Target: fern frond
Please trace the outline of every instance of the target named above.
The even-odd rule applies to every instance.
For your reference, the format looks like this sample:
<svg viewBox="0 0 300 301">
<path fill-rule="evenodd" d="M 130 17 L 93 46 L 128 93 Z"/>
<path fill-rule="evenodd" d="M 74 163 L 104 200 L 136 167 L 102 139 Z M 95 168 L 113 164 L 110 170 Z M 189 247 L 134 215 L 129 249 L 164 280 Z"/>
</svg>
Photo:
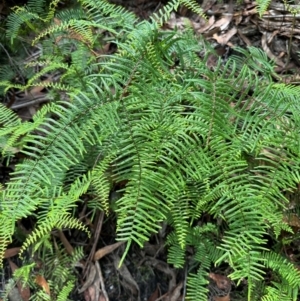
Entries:
<svg viewBox="0 0 300 301">
<path fill-rule="evenodd" d="M 185 254 L 186 248 L 181 246 L 178 240 L 177 236 L 175 232 L 173 232 L 168 235 L 166 243 L 166 246 L 168 246 L 168 261 L 170 264 L 174 264 L 174 266 L 178 268 L 182 268 L 184 266 L 185 262 Z"/>
<path fill-rule="evenodd" d="M 103 23 L 104 20 L 106 24 L 110 23 L 113 27 L 113 28 L 121 26 L 124 30 L 129 30 L 133 29 L 137 20 L 136 16 L 131 12 L 128 11 L 123 7 L 112 4 L 107 1 L 97 0 L 80 0 L 82 6 L 86 12 L 90 21 L 94 20 L 96 24 Z M 109 16 L 109 18 L 106 17 Z"/>
<path fill-rule="evenodd" d="M 266 294 L 260 299 L 263 301 L 272 301 L 277 300 L 290 301 L 294 301 L 298 299 L 293 298 L 286 293 L 287 289 L 287 287 L 283 287 L 283 285 L 275 282 L 272 282 L 272 287 L 270 286 L 266 287 L 265 290 Z"/>
<path fill-rule="evenodd" d="M 37 29 L 33 24 L 34 23 L 31 22 L 36 20 L 40 21 L 42 20 L 38 14 L 39 13 L 31 12 L 24 7 L 16 7 L 13 13 L 8 16 L 7 24 L 8 28 L 7 33 L 6 32 L 8 39 L 9 37 L 12 44 L 14 40 L 18 35 L 20 30 L 20 29 L 24 23 L 32 30 L 36 33 Z"/>
<path fill-rule="evenodd" d="M 197 272 L 197 274 L 190 274 L 188 279 L 187 292 L 186 300 L 194 300 L 205 301 L 208 299 L 207 294 L 208 296 L 208 291 L 207 287 L 208 283 L 207 277 L 208 273 L 205 257 L 204 258 L 203 266 L 201 265 Z"/>
<path fill-rule="evenodd" d="M 200 16 L 205 18 L 205 15 L 202 9 L 199 5 L 195 0 L 180 0 L 180 1 L 184 6 L 188 8 L 193 12 L 199 15 Z"/>
<path fill-rule="evenodd" d="M 59 24 L 56 24 L 48 28 L 37 36 L 32 42 L 33 46 L 35 44 L 41 39 L 47 35 L 50 35 L 55 33 L 58 32 L 68 31 L 70 35 L 70 38 L 73 38 L 82 42 L 90 46 L 91 47 L 94 41 L 94 37 L 91 29 L 91 25 L 96 25 L 92 22 L 90 22 L 82 20 L 73 20 L 73 19 L 69 21 L 64 21 Z"/>
<path fill-rule="evenodd" d="M 181 1 L 179 0 L 171 0 L 156 13 L 153 14 L 153 17 L 151 17 L 152 20 L 160 26 L 161 26 L 170 19 L 170 16 L 172 12 L 177 10 L 179 6 Z"/>
<path fill-rule="evenodd" d="M 97 164 L 93 170 L 93 177 L 92 182 L 93 188 L 96 192 L 99 199 L 99 202 L 101 206 L 107 215 L 109 214 L 109 206 L 110 208 L 109 199 L 110 187 L 111 185 L 107 176 L 107 170 L 109 166 L 114 159 L 115 156 L 112 153 L 101 159 L 101 161 Z"/>
<path fill-rule="evenodd" d="M 52 0 L 49 5 L 49 10 L 47 15 L 44 19 L 44 22 L 48 23 L 49 22 L 53 19 L 56 12 L 56 8 L 59 2 L 59 0 Z"/>
<path fill-rule="evenodd" d="M 60 211 L 61 207 L 53 209 L 54 212 L 50 212 L 45 222 L 41 222 L 38 226 L 26 239 L 21 248 L 20 253 L 24 252 L 31 244 L 35 244 L 37 242 L 53 229 L 56 228 L 60 229 L 65 228 L 72 228 L 84 231 L 89 235 L 89 231 L 78 219 L 74 218 L 68 214 L 66 214 L 64 210 L 63 212 Z"/>
<path fill-rule="evenodd" d="M 20 125 L 21 124 L 21 120 L 16 113 L 6 107 L 5 105 L 1 104 L 0 105 L 0 122 L 2 127 L 16 127 Z"/>
<path fill-rule="evenodd" d="M 70 293 L 71 293 L 74 288 L 75 285 L 73 281 L 68 281 L 66 285 L 64 286 L 63 287 L 60 291 L 56 299 L 58 301 L 63 301 L 68 300 L 68 297 Z"/>
<path fill-rule="evenodd" d="M 257 3 L 257 8 L 259 9 L 257 9 L 260 16 L 261 16 L 266 12 L 268 7 L 269 7 L 271 1 L 269 0 L 259 0 Z"/>
<path fill-rule="evenodd" d="M 45 8 L 46 0 L 28 0 L 27 5 L 29 11 L 34 12 L 38 14 L 40 14 L 44 13 Z"/>
<path fill-rule="evenodd" d="M 263 257 L 266 261 L 266 266 L 267 266 L 273 269 L 280 274 L 280 275 L 284 280 L 288 282 L 288 285 L 289 289 L 286 293 L 292 293 L 291 289 L 294 290 L 293 295 L 294 297 L 295 295 L 295 291 L 298 292 L 300 284 L 299 280 L 300 278 L 299 272 L 297 268 L 290 262 L 286 259 L 281 256 L 280 255 L 273 252 L 263 252 Z"/>
</svg>

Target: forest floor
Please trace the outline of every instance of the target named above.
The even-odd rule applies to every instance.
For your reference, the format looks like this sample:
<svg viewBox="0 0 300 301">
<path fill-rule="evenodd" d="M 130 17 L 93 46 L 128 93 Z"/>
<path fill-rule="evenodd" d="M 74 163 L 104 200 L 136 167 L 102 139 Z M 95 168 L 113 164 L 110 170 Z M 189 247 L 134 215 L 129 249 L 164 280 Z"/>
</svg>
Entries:
<svg viewBox="0 0 300 301">
<path fill-rule="evenodd" d="M 165 28 L 184 28 L 187 24 L 193 28 L 196 35 L 201 36 L 215 47 L 219 55 L 230 55 L 230 50 L 237 46 L 242 47 L 249 47 L 254 46 L 263 49 L 267 56 L 276 63 L 278 75 L 283 77 L 286 82 L 298 82 L 298 78 L 300 63 L 299 47 L 300 37 L 300 25 L 299 21 L 300 15 L 296 13 L 292 14 L 291 11 L 300 11 L 300 5 L 289 3 L 288 9 L 283 2 L 272 0 L 266 12 L 260 17 L 257 11 L 257 5 L 255 1 L 248 0 L 237 2 L 227 1 L 203 0 L 198 2 L 207 16 L 206 20 L 192 13 L 186 7 L 180 7 L 177 13 L 172 15 L 171 20 L 165 24 Z M 117 0 L 111 0 L 111 2 L 121 5 L 132 11 L 142 19 L 146 19 L 164 5 L 161 1 L 153 0 L 154 1 L 142 0 L 137 1 Z"/>
<path fill-rule="evenodd" d="M 272 0 L 266 12 L 260 17 L 257 11 L 256 3 L 250 0 L 246 0 L 238 4 L 231 1 L 226 3 L 213 0 L 203 0 L 200 4 L 207 16 L 207 20 L 196 15 L 184 7 L 180 7 L 178 13 L 173 13 L 171 19 L 164 25 L 164 29 L 182 28 L 189 26 L 193 28 L 195 33 L 210 42 L 215 49 L 218 55 L 225 59 L 231 54 L 231 50 L 236 46 L 245 47 L 255 46 L 263 49 L 267 56 L 276 63 L 276 71 L 279 77 L 286 83 L 297 84 L 300 79 L 300 56 L 298 52 L 300 37 L 300 29 L 299 14 L 292 14 L 289 10 L 295 8 L 300 10 L 300 6 L 291 4 L 288 10 L 283 3 Z M 91 240 L 85 249 L 90 251 L 86 254 L 90 259 L 96 255 L 101 259 L 101 267 L 91 263 L 85 273 L 85 277 L 78 276 L 78 285 L 81 293 L 74 292 L 73 300 L 96 301 L 107 301 L 105 295 L 112 301 L 134 300 L 151 301 L 159 300 L 166 301 L 180 301 L 184 300 L 186 278 L 188 271 L 188 267 L 179 270 L 174 268 L 167 263 L 164 242 L 165 233 L 161 232 L 153 236 L 143 249 L 133 246 L 122 268 L 118 269 L 118 264 L 125 245 L 116 244 L 112 233 L 115 233 L 115 225 L 106 222 L 100 213 L 91 227 L 95 230 L 94 241 L 100 241 L 100 244 L 96 244 Z M 211 301 L 246 300 L 245 294 L 247 283 L 242 281 L 239 285 L 230 282 L 226 276 L 229 272 L 227 265 L 212 269 L 210 276 L 212 285 L 219 287 L 221 281 L 229 281 L 228 285 L 232 288 L 230 293 L 222 297 L 213 296 Z M 165 3 L 155 0 L 112 0 L 111 2 L 124 6 L 132 11 L 142 19 L 148 19 L 150 15 L 162 7 Z M 35 110 L 34 105 L 23 106 L 20 110 L 20 114 L 31 116 Z M 65 239 L 72 245 L 80 244 L 80 236 L 76 237 L 73 232 L 72 237 L 67 236 L 61 240 Z M 7 275 L 11 275 L 17 261 L 11 262 L 6 266 Z M 95 288 L 98 284 L 106 294 L 95 295 Z M 27 301 L 29 293 L 20 292 L 23 301 Z M 16 255 L 11 251 L 6 253 L 6 259 Z M 16 301 L 18 297 L 11 296 L 11 301 Z M 63 233 L 58 233 L 62 238 Z M 214 64 L 213 58 L 210 63 Z"/>
</svg>

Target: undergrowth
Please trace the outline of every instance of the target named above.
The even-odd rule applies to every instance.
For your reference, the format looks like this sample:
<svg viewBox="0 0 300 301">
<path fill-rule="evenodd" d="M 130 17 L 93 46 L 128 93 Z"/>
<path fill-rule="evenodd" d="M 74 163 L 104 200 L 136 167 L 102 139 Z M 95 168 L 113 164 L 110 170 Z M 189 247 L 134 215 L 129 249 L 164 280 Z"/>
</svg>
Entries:
<svg viewBox="0 0 300 301">
<path fill-rule="evenodd" d="M 3 95 L 40 87 L 46 89 L 49 99 L 29 121 L 24 121 L 12 110 L 2 104 L 0 108 L 0 145 L 3 158 L 7 161 L 22 153 L 22 159 L 1 191 L 0 234 L 0 252 L 2 258 L 7 247 L 15 237 L 17 230 L 16 222 L 34 216 L 36 221 L 33 231 L 22 242 L 21 253 L 31 247 L 37 252 L 47 241 L 50 246 L 52 229 L 74 228 L 89 233 L 88 227 L 81 222 L 76 209 L 86 200 L 92 215 L 101 209 L 108 217 L 117 215 L 117 240 L 127 242 L 122 263 L 132 243 L 141 246 L 160 229 L 161 222 L 166 222 L 171 230 L 166 240 L 168 251 L 168 262 L 179 268 L 185 265 L 189 247 L 189 261 L 195 267 L 188 276 L 186 300 L 207 300 L 207 276 L 212 265 L 228 264 L 233 272 L 228 277 L 238 282 L 246 278 L 248 290 L 248 300 L 296 300 L 300 283 L 300 275 L 294 262 L 268 243 L 269 238 L 280 241 L 282 231 L 293 233 L 287 218 L 289 202 L 285 192 L 295 192 L 300 179 L 299 136 L 299 87 L 276 82 L 273 63 L 258 49 L 251 47 L 245 50 L 237 48 L 234 55 L 224 65 L 220 59 L 216 66 L 209 66 L 208 60 L 213 51 L 200 37 L 195 36 L 192 29 L 163 31 L 162 26 L 181 3 L 186 5 L 197 14 L 203 14 L 195 1 L 172 0 L 148 21 L 139 21 L 131 12 L 102 0 L 81 0 L 71 9 L 57 10 L 58 1 L 52 1 L 45 11 L 46 2 L 36 0 L 18 8 L 8 17 L 6 35 L 2 37 L 2 43 L 12 42 L 9 48 L 20 47 L 20 36 L 29 35 L 32 39 L 32 47 L 40 49 L 40 56 L 19 66 L 24 81 L 17 80 L 3 69 L 0 85 Z M 64 300 L 73 287 L 72 271 L 68 268 L 62 297 L 56 294 L 58 300 Z M 120 199 L 112 203 L 109 196 L 115 187 L 119 188 Z M 117 52 L 108 55 L 104 50 L 110 43 L 117 46 Z M 264 282 L 268 270 L 277 275 L 273 282 Z M 29 281 L 23 268 L 17 276 Z M 57 257 L 57 250 L 49 253 Z M 52 287 L 61 290 L 54 282 Z M 202 52 L 206 53 L 203 58 L 198 55 Z"/>
</svg>

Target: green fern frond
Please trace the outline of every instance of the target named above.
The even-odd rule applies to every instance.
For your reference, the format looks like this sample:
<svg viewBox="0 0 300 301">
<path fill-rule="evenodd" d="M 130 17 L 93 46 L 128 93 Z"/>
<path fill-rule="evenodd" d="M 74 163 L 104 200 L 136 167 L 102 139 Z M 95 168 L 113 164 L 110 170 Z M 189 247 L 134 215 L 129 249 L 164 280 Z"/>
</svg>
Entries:
<svg viewBox="0 0 300 301">
<path fill-rule="evenodd" d="M 200 16 L 205 18 L 205 15 L 202 9 L 199 5 L 195 0 L 180 0 L 180 1 L 184 6 L 188 8 L 193 12 L 199 15 Z"/>
<path fill-rule="evenodd" d="M 68 300 L 68 297 L 74 288 L 75 285 L 73 281 L 68 281 L 66 285 L 64 286 L 63 287 L 60 291 L 56 299 L 58 301 L 64 301 Z"/>
<path fill-rule="evenodd" d="M 6 65 L 2 64 L 0 70 L 0 87 L 1 91 L 3 90 L 1 86 L 2 86 L 1 84 L 2 80 L 3 82 L 12 80 L 14 78 L 16 69 L 15 71 L 14 69 L 11 65 L 7 64 Z M 0 93 L 2 95 L 4 91 Z"/>
<path fill-rule="evenodd" d="M 4 192 L 5 191 L 1 191 L 1 203 L 0 201 L 1 208 L 0 217 L 1 221 L 3 221 L 0 225 L 0 236 L 1 240 L 0 249 L 0 257 L 3 258 L 8 245 L 12 242 L 12 236 L 14 232 L 14 228 L 15 226 L 8 214 L 7 214 L 5 209 L 7 209 L 4 202 L 5 202 L 5 198 L 3 198 Z"/>
<path fill-rule="evenodd" d="M 28 283 L 30 282 L 30 278 L 32 271 L 36 264 L 34 263 L 30 263 L 32 264 L 27 264 L 23 265 L 19 268 L 14 271 L 14 278 L 21 281 L 23 283 Z"/>
<path fill-rule="evenodd" d="M 52 20 L 53 20 L 54 16 L 55 15 L 57 6 L 59 2 L 59 0 L 52 0 L 49 5 L 49 10 L 47 15 L 44 19 L 44 22 L 48 23 L 49 22 Z M 36 0 L 32 0 L 34 1 Z"/>
<path fill-rule="evenodd" d="M 207 287 L 208 283 L 207 277 L 204 276 L 208 274 L 208 273 L 206 269 L 201 266 L 197 272 L 197 274 L 190 274 L 188 279 L 187 292 L 186 300 L 192 300 L 207 301 L 208 297 L 208 291 Z"/>
<path fill-rule="evenodd" d="M 74 218 L 69 214 L 55 208 L 54 210 L 49 212 L 47 220 L 39 224 L 37 228 L 27 237 L 21 248 L 20 253 L 22 253 L 30 246 L 28 245 L 34 244 L 49 233 L 52 229 L 56 228 L 60 229 L 65 228 L 72 228 L 84 231 L 89 235 L 89 231 L 78 219 Z"/>
<path fill-rule="evenodd" d="M 7 33 L 7 37 L 10 38 L 11 43 L 13 43 L 15 38 L 18 36 L 20 29 L 24 23 L 32 30 L 37 33 L 37 29 L 33 22 L 31 22 L 36 20 L 40 21 L 42 20 L 38 14 L 39 13 L 31 12 L 24 7 L 16 7 L 13 13 L 8 16 L 7 24 L 8 28 Z"/>
<path fill-rule="evenodd" d="M 171 0 L 156 13 L 155 12 L 151 18 L 154 22 L 158 24 L 158 26 L 161 26 L 170 19 L 170 16 L 173 11 L 177 11 L 181 1 L 179 0 Z"/>
<path fill-rule="evenodd" d="M 104 23 L 104 20 L 106 24 L 109 23 L 114 27 L 122 26 L 122 28 L 126 30 L 134 28 L 135 23 L 137 23 L 137 18 L 133 13 L 128 11 L 123 7 L 112 4 L 107 1 L 99 0 L 80 0 L 82 6 L 91 22 L 93 19 L 96 24 Z M 109 16 L 109 18 L 106 17 Z"/>
<path fill-rule="evenodd" d="M 269 6 L 271 2 L 270 0 L 259 0 L 257 3 L 257 10 L 260 16 L 262 16 L 267 10 L 267 9 Z"/>
<path fill-rule="evenodd" d="M 15 84 L 12 83 L 7 81 L 0 82 L 0 86 L 6 87 L 5 88 L 5 93 L 9 90 L 13 88 L 23 91 L 31 87 L 42 86 L 46 88 L 49 87 L 60 90 L 64 91 L 73 92 L 81 91 L 75 87 L 75 89 L 72 87 L 68 85 L 66 85 L 62 83 L 54 83 L 48 82 L 50 83 L 40 82 L 36 83 L 27 85 Z M 54 66 L 50 69 L 56 69 L 57 66 Z"/>
<path fill-rule="evenodd" d="M 185 254 L 186 248 L 181 246 L 178 240 L 177 235 L 175 232 L 173 232 L 168 235 L 166 243 L 166 246 L 168 246 L 168 261 L 170 264 L 174 264 L 174 266 L 178 268 L 182 268 L 184 266 L 185 262 Z"/>
<path fill-rule="evenodd" d="M 41 85 L 44 83 L 37 83 L 39 84 L 34 83 L 35 81 L 40 79 L 41 77 L 42 76 L 52 71 L 60 70 L 60 69 L 64 70 L 68 70 L 69 67 L 68 64 L 67 64 L 60 62 L 56 62 L 52 61 L 51 63 L 49 62 L 48 66 L 44 66 L 42 70 L 41 71 L 36 73 L 28 82 L 28 83 L 25 88 L 26 88 L 35 84 L 36 85 Z M 46 83 L 43 85 L 45 86 L 48 84 Z"/>
<path fill-rule="evenodd" d="M 13 154 L 20 151 L 22 148 L 22 146 L 28 142 L 28 135 L 40 126 L 44 120 L 45 116 L 54 109 L 54 105 L 49 104 L 44 106 L 33 118 L 33 122 L 21 122 L 17 115 L 10 110 L 3 106 L 1 109 L 0 118 L 0 123 L 2 120 L 3 127 L 0 131 L 0 135 L 2 143 L 0 145 L 1 146 L 3 155 Z M 1 119 L 2 113 L 6 116 Z M 6 121 L 6 117 L 10 117 L 10 119 Z"/>
<path fill-rule="evenodd" d="M 85 11 L 81 8 L 83 7 L 78 7 L 76 8 L 67 8 L 63 10 L 60 10 L 56 12 L 55 16 L 58 20 L 65 21 L 69 21 L 75 19 L 75 20 L 79 19 L 83 19 L 86 18 Z M 54 19 L 49 19 L 49 21 L 52 21 Z"/>
<path fill-rule="evenodd" d="M 44 13 L 45 8 L 46 0 L 28 0 L 27 5 L 29 11 L 34 12 L 38 14 L 40 14 Z"/>
<path fill-rule="evenodd" d="M 40 239 L 44 240 L 44 237 L 54 228 L 54 224 L 52 223 L 48 220 L 47 223 L 43 224 L 39 224 L 41 225 L 33 231 L 30 235 L 25 241 L 23 245 L 21 251 L 20 249 L 20 254 L 21 254 L 28 248 L 30 244 L 33 244 L 39 242 Z"/>
<path fill-rule="evenodd" d="M 107 170 L 109 166 L 114 159 L 115 156 L 112 154 L 110 154 L 104 158 L 97 164 L 93 170 L 93 177 L 92 182 L 93 188 L 96 192 L 101 206 L 108 216 L 110 208 L 109 199 L 110 187 L 111 185 L 107 176 Z"/>
<path fill-rule="evenodd" d="M 133 241 L 142 246 L 144 242 L 148 240 L 150 233 L 155 232 L 160 228 L 157 223 L 163 220 L 164 216 L 163 212 L 158 212 L 154 205 L 159 203 L 151 194 L 151 190 L 141 188 L 141 180 L 147 181 L 150 187 L 156 183 L 150 178 L 137 178 L 140 173 L 138 164 L 133 171 L 133 176 L 135 176 L 127 186 L 125 195 L 119 200 L 117 202 L 118 209 L 116 211 L 118 215 L 118 226 L 117 230 L 118 236 L 118 240 L 127 241 Z M 143 174 L 146 174 L 146 167 L 143 167 Z"/>
<path fill-rule="evenodd" d="M 280 274 L 281 278 L 287 281 L 289 289 L 287 293 L 291 293 L 291 289 L 294 290 L 298 291 L 299 289 L 300 283 L 299 281 L 300 277 L 299 270 L 290 262 L 286 259 L 281 256 L 280 255 L 273 252 L 263 252 L 263 257 L 266 261 L 266 266 L 271 268 Z M 295 295 L 293 292 L 293 296 Z"/>
<path fill-rule="evenodd" d="M 277 300 L 290 301 L 294 301 L 298 299 L 293 298 L 288 294 L 286 293 L 287 289 L 287 287 L 283 287 L 283 285 L 278 283 L 272 282 L 272 287 L 270 286 L 266 287 L 265 290 L 266 294 L 260 299 L 263 301 L 272 301 Z"/>
<path fill-rule="evenodd" d="M 0 120 L 1 126 L 5 128 L 10 127 L 15 127 L 20 126 L 21 122 L 21 120 L 16 113 L 11 110 L 4 105 L 2 104 L 0 104 L 0 109 L 1 107 L 0 114 Z"/>
</svg>

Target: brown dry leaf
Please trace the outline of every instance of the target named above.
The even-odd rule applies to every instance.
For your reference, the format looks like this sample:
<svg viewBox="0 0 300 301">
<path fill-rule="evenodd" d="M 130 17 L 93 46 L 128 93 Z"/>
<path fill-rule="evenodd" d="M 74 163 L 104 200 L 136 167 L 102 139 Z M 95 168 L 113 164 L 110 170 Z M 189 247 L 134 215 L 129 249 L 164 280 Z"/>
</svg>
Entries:
<svg viewBox="0 0 300 301">
<path fill-rule="evenodd" d="M 222 45 L 226 45 L 228 42 L 232 37 L 233 36 L 237 33 L 237 29 L 238 28 L 234 27 L 233 28 L 226 32 L 225 34 L 221 35 L 214 34 L 213 37 L 218 43 Z"/>
<path fill-rule="evenodd" d="M 42 94 L 41 91 L 46 87 L 43 85 L 38 85 L 40 86 L 36 86 L 31 89 L 28 93 L 29 95 L 33 96 L 33 98 L 37 97 L 37 96 Z M 52 78 L 49 78 L 40 82 L 42 84 L 46 84 L 52 82 Z"/>
<path fill-rule="evenodd" d="M 60 239 L 65 248 L 67 253 L 71 255 L 72 255 L 72 254 L 74 250 L 73 248 L 67 239 L 64 234 L 61 230 L 58 231 L 59 237 Z"/>
<path fill-rule="evenodd" d="M 227 295 L 225 296 L 218 296 L 217 294 L 213 296 L 213 301 L 230 301 L 231 282 L 229 278 L 225 276 L 218 274 L 213 273 L 209 273 L 209 278 L 211 278 L 215 283 L 218 289 L 222 291 L 227 293 Z"/>
<path fill-rule="evenodd" d="M 134 296 L 138 296 L 140 295 L 140 292 L 138 284 L 136 282 L 129 271 L 125 264 L 123 263 L 121 267 L 119 267 L 120 261 L 120 259 L 118 255 L 114 254 L 113 256 L 113 260 L 115 268 L 116 268 L 122 277 L 124 281 L 123 284 L 123 286 L 130 290 L 131 292 Z M 139 297 L 137 298 L 140 299 Z"/>
<path fill-rule="evenodd" d="M 89 296 L 89 300 L 92 301 L 96 301 L 96 291 L 97 289 L 94 284 L 92 285 L 86 290 Z"/>
<path fill-rule="evenodd" d="M 247 46 L 251 46 L 252 44 L 250 40 L 244 35 L 240 29 L 237 30 L 237 31 L 240 37 Z"/>
<path fill-rule="evenodd" d="M 18 254 L 20 250 L 20 247 L 14 247 L 16 248 L 11 248 L 6 250 L 4 254 L 4 258 L 10 258 Z"/>
<path fill-rule="evenodd" d="M 50 289 L 48 284 L 45 278 L 41 275 L 37 275 L 35 279 L 36 284 L 37 284 L 41 287 L 42 287 L 45 292 L 49 295 L 50 295 Z"/>
<path fill-rule="evenodd" d="M 102 275 L 99 263 L 96 260 L 95 264 L 90 263 L 88 277 L 82 288 L 77 292 L 81 293 L 84 292 L 84 297 L 86 301 L 109 301 L 104 285 L 104 281 Z"/>
<path fill-rule="evenodd" d="M 216 284 L 218 288 L 222 290 L 226 290 L 231 288 L 231 282 L 229 278 L 225 276 L 218 274 L 213 273 L 209 273 L 209 278 L 210 278 L 215 281 Z"/>
<path fill-rule="evenodd" d="M 188 18 L 182 17 L 176 18 L 176 17 L 175 13 L 171 13 L 170 19 L 169 20 L 166 25 L 168 28 L 173 29 L 178 28 L 179 30 L 183 30 L 186 26 L 187 23 L 191 24 L 191 22 Z"/>
<path fill-rule="evenodd" d="M 230 14 L 224 14 L 225 16 L 217 21 L 213 25 L 210 29 L 217 27 L 219 27 L 221 31 L 222 30 L 226 30 L 229 25 L 231 22 L 233 15 L 229 13 Z"/>
<path fill-rule="evenodd" d="M 298 215 L 293 213 L 291 214 L 289 214 L 283 217 L 283 221 L 285 222 L 289 225 L 293 227 L 300 228 L 300 219 Z"/>
<path fill-rule="evenodd" d="M 94 257 L 94 261 L 96 261 L 100 259 L 108 254 L 112 252 L 120 246 L 126 242 L 118 242 L 111 245 L 106 246 L 96 251 Z"/>
<path fill-rule="evenodd" d="M 148 257 L 146 257 L 148 262 L 156 269 L 164 273 L 170 277 L 169 284 L 169 290 L 173 290 L 176 285 L 176 273 L 174 269 L 170 268 L 170 266 L 165 262 L 154 258 Z"/>
<path fill-rule="evenodd" d="M 83 296 L 85 301 L 91 301 L 91 298 L 88 290 L 85 290 L 83 294 Z"/>
<path fill-rule="evenodd" d="M 268 46 L 269 36 L 270 35 L 266 32 L 263 32 L 262 37 L 262 49 L 266 52 L 267 56 L 275 62 L 278 66 L 283 67 L 285 66 L 285 63 L 273 54 Z"/>
<path fill-rule="evenodd" d="M 183 282 L 180 282 L 174 289 L 170 295 L 169 297 L 169 301 L 177 301 L 178 299 L 181 295 L 181 290 L 183 287 Z"/>
<path fill-rule="evenodd" d="M 104 297 L 105 296 L 101 293 L 99 297 L 98 301 L 109 301 Z"/>
<path fill-rule="evenodd" d="M 79 293 L 81 293 L 85 291 L 91 286 L 92 286 L 96 278 L 96 269 L 95 265 L 91 263 L 89 267 L 89 270 L 87 278 L 81 289 L 78 290 Z"/>
<path fill-rule="evenodd" d="M 18 268 L 18 266 L 13 262 L 9 259 L 8 260 L 9 264 L 12 272 L 13 274 Z"/>
<path fill-rule="evenodd" d="M 198 35 L 199 34 L 203 33 L 207 31 L 212 27 L 215 22 L 215 17 L 213 16 L 211 16 L 206 24 L 206 25 L 201 28 L 197 30 Z"/>
<path fill-rule="evenodd" d="M 151 295 L 148 299 L 147 301 L 156 301 L 157 298 L 158 300 L 159 296 L 159 291 L 158 286 L 156 289 Z"/>
<path fill-rule="evenodd" d="M 30 298 L 30 291 L 29 286 L 22 286 L 22 285 L 18 280 L 17 285 L 18 291 L 23 300 L 24 301 L 28 301 Z M 13 274 L 18 268 L 18 266 L 13 262 L 9 259 L 8 258 L 9 265 Z"/>
</svg>

